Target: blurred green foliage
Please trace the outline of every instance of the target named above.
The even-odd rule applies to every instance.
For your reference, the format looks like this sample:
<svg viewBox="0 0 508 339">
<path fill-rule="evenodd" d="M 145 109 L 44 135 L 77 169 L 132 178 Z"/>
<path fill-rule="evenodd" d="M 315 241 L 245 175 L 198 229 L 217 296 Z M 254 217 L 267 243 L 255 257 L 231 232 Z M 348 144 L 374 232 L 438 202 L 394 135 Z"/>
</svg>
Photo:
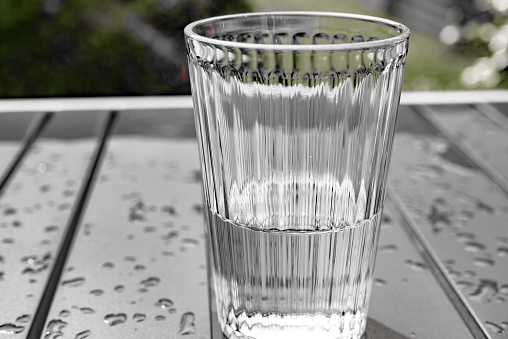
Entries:
<svg viewBox="0 0 508 339">
<path fill-rule="evenodd" d="M 452 44 L 444 44 L 439 37 L 426 32 L 413 29 L 413 22 L 405 22 L 411 29 L 410 47 L 405 69 L 403 91 L 452 90 L 459 90 L 473 88 L 483 88 L 487 86 L 470 86 L 462 81 L 464 70 L 471 66 L 480 56 L 491 56 L 493 52 L 488 49 L 488 42 L 478 39 L 471 40 L 472 36 L 467 35 L 468 25 L 463 25 L 464 31 L 458 34 L 463 37 Z M 361 1 L 357 0 L 321 0 L 317 1 L 299 0 L 247 0 L 255 11 L 292 10 L 327 11 L 364 14 L 390 18 L 397 21 L 404 21 L 388 13 L 365 6 L 365 3 L 372 3 L 376 0 Z M 474 3 L 483 8 L 489 15 L 483 16 L 491 20 L 494 26 L 499 27 L 508 20 L 506 13 L 502 13 L 492 8 L 494 3 L 506 3 L 507 0 L 473 0 L 469 1 L 449 0 L 440 0 L 448 5 L 459 4 L 466 6 Z M 505 68 L 500 74 L 500 82 L 494 85 L 495 88 L 508 88 L 507 69 Z M 390 2 L 408 5 L 409 2 L 402 0 L 379 1 L 379 4 Z M 423 7 L 427 7 L 426 0 L 421 0 Z"/>
<path fill-rule="evenodd" d="M 105 2 L 101 0 L 59 0 L 29 1 L 1 0 L 0 8 L 0 97 L 41 97 L 176 94 L 189 93 L 183 33 L 185 25 L 200 18 L 227 13 L 250 11 L 248 5 L 241 0 L 113 0 Z M 139 27 L 140 33 L 164 36 L 173 48 L 170 60 L 163 60 L 154 48 L 134 34 L 126 21 L 135 16 L 145 25 Z"/>
<path fill-rule="evenodd" d="M 468 88 L 508 88 L 508 1 L 504 0 L 485 0 L 485 8 L 489 16 L 488 20 L 466 22 L 457 27 L 460 37 L 455 44 L 463 53 L 475 58 L 462 72 L 460 78 L 463 85 Z"/>
<path fill-rule="evenodd" d="M 43 97 L 190 94 L 182 29 L 189 23 L 200 18 L 223 14 L 256 11 L 285 10 L 310 10 L 358 13 L 390 17 L 386 14 L 367 9 L 355 0 L 321 0 L 315 3 L 304 0 L 109 0 L 34 0 L 30 1 L 0 0 L 0 97 Z M 497 87 L 508 88 L 508 70 L 494 63 L 491 39 L 496 34 L 501 35 L 503 26 L 508 22 L 506 15 L 499 13 L 488 23 L 457 26 L 461 38 L 453 44 L 445 45 L 435 36 L 414 30 L 411 35 L 410 48 L 405 74 L 404 90 L 442 90 Z M 486 38 L 486 26 L 491 34 Z M 505 45 L 503 55 L 508 53 Z M 494 2 L 499 0 L 477 0 Z"/>
<path fill-rule="evenodd" d="M 35 15 L 36 16 L 40 11 L 41 5 L 41 1 L 30 1 L 20 2 L 16 0 L 4 0 L 0 2 L 0 29 L 2 33 L 7 33 L 11 32 L 16 29 L 21 30 L 24 24 L 29 24 Z"/>
</svg>

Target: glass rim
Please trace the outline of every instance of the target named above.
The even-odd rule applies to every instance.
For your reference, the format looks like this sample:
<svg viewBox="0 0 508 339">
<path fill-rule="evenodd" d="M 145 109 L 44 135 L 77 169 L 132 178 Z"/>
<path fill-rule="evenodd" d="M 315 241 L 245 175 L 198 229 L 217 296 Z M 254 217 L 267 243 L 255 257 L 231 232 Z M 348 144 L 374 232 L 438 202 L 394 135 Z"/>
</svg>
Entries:
<svg viewBox="0 0 508 339">
<path fill-rule="evenodd" d="M 392 20 L 373 16 L 347 13 L 329 12 L 299 11 L 276 11 L 272 12 L 260 12 L 236 14 L 217 16 L 199 20 L 189 24 L 184 28 L 184 32 L 187 37 L 196 41 L 224 47 L 239 48 L 259 50 L 286 51 L 347 51 L 376 49 L 389 47 L 408 40 L 410 35 L 410 30 L 406 25 Z M 332 18 L 364 21 L 380 25 L 391 27 L 399 31 L 398 35 L 388 38 L 370 41 L 360 42 L 336 44 L 298 45 L 265 44 L 225 41 L 206 37 L 195 32 L 194 29 L 198 26 L 205 24 L 217 22 L 228 19 L 269 16 L 275 15 L 302 16 L 318 17 L 321 16 Z"/>
</svg>

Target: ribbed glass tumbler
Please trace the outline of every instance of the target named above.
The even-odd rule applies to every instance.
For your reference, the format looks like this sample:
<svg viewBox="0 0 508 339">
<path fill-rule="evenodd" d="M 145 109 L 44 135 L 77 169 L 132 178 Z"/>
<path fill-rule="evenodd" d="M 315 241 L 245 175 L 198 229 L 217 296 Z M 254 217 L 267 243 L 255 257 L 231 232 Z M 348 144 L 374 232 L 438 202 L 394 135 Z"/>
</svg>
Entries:
<svg viewBox="0 0 508 339">
<path fill-rule="evenodd" d="M 360 338 L 365 329 L 387 174 L 408 46 L 409 30 L 404 25 L 384 19 L 349 14 L 298 12 L 244 14 L 212 18 L 192 23 L 185 28 L 186 42 L 201 163 L 210 257 L 218 314 L 223 333 L 229 338 L 319 339 Z"/>
</svg>

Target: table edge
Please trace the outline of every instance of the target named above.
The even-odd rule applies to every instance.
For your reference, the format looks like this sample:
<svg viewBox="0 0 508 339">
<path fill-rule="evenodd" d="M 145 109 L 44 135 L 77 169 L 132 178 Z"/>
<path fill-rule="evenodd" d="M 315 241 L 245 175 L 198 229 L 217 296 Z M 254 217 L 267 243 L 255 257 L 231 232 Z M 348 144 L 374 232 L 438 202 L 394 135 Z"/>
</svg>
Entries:
<svg viewBox="0 0 508 339">
<path fill-rule="evenodd" d="M 107 111 L 118 110 L 157 109 L 180 108 L 192 108 L 192 97 L 189 95 L 181 95 L 179 96 L 149 96 L 127 97 L 98 97 L 76 98 L 6 99 L 0 99 L 0 113 L 13 112 L 25 112 L 72 111 L 103 110 Z M 402 92 L 400 103 L 404 105 L 433 104 L 462 104 L 467 103 L 472 104 L 492 102 L 508 102 L 508 90 L 489 90 L 487 91 L 455 91 L 425 92 Z"/>
</svg>

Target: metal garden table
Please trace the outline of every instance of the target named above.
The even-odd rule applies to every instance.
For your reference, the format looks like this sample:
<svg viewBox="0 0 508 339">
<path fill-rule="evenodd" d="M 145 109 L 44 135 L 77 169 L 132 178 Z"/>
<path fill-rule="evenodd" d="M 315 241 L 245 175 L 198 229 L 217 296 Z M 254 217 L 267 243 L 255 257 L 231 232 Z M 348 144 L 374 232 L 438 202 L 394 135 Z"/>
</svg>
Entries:
<svg viewBox="0 0 508 339">
<path fill-rule="evenodd" d="M 48 99 L 40 100 L 0 100 L 0 339 L 23 338 L 220 338 L 207 279 L 199 166 L 190 97 L 141 97 L 133 98 Z M 366 338 L 508 338 L 508 92 L 504 91 L 474 92 L 403 93 L 398 120 L 373 288 Z"/>
</svg>

